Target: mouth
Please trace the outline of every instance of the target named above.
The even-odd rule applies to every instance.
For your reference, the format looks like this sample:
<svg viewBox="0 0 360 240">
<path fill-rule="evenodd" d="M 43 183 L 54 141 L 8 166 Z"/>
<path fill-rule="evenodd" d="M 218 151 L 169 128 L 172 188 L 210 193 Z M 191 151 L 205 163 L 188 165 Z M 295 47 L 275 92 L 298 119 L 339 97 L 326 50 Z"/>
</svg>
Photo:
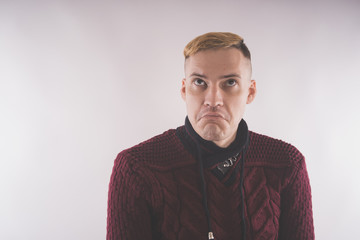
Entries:
<svg viewBox="0 0 360 240">
<path fill-rule="evenodd" d="M 200 117 L 200 119 L 215 119 L 213 120 L 225 119 L 223 115 L 216 113 L 207 113 Z"/>
</svg>

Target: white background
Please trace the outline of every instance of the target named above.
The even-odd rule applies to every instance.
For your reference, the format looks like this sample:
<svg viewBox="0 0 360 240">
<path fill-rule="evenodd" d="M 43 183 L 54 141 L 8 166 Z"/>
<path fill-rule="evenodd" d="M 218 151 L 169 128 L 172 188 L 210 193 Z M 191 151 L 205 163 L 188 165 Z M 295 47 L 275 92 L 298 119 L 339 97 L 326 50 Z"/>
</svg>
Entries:
<svg viewBox="0 0 360 240">
<path fill-rule="evenodd" d="M 292 143 L 305 155 L 312 187 L 316 239 L 355 239 L 358 234 L 360 210 L 359 171 L 360 97 L 360 1 L 278 1 L 258 0 L 248 1 L 147 1 L 0 1 L 0 239 L 42 240 L 105 239 L 106 228 L 107 190 L 114 159 L 120 151 L 166 130 L 183 124 L 186 113 L 179 91 L 183 74 L 183 49 L 187 42 L 199 35 L 211 31 L 231 31 L 243 36 L 252 53 L 254 77 L 257 81 L 258 93 L 254 103 L 248 106 L 245 118 L 250 129 Z"/>
</svg>

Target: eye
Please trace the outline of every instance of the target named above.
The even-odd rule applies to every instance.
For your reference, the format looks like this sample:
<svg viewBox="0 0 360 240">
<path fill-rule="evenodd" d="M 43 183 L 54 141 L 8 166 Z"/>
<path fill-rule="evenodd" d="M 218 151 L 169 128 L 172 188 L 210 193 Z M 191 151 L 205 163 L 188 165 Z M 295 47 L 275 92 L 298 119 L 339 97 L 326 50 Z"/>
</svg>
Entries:
<svg viewBox="0 0 360 240">
<path fill-rule="evenodd" d="M 237 83 L 237 81 L 233 79 L 228 79 L 225 84 L 227 85 L 225 86 L 235 86 Z"/>
<path fill-rule="evenodd" d="M 204 80 L 197 78 L 199 79 L 195 79 L 194 82 L 194 84 L 197 86 L 205 86 L 206 84 Z"/>
</svg>

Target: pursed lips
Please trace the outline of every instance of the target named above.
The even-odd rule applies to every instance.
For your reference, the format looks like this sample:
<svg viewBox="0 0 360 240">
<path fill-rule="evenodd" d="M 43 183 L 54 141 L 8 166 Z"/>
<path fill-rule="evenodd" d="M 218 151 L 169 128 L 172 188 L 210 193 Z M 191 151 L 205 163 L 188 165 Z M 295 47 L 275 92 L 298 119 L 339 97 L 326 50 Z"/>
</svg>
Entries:
<svg viewBox="0 0 360 240">
<path fill-rule="evenodd" d="M 200 119 L 205 118 L 216 118 L 214 119 L 219 118 L 225 119 L 223 115 L 216 113 L 209 113 L 202 115 L 200 118 Z"/>
</svg>

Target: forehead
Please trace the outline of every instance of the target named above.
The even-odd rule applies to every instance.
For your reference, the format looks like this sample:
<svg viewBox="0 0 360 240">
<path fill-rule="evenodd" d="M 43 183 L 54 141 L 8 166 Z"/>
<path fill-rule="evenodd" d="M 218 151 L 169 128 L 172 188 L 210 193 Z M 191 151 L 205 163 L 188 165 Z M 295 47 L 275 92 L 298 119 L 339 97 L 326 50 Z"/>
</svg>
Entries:
<svg viewBox="0 0 360 240">
<path fill-rule="evenodd" d="M 216 75 L 222 75 L 231 73 L 235 73 L 240 74 L 245 71 L 251 60 L 245 58 L 239 49 L 231 48 L 225 49 L 212 49 L 199 52 L 189 57 L 185 62 L 185 71 L 186 77 L 194 72 L 201 74 Z"/>
</svg>

